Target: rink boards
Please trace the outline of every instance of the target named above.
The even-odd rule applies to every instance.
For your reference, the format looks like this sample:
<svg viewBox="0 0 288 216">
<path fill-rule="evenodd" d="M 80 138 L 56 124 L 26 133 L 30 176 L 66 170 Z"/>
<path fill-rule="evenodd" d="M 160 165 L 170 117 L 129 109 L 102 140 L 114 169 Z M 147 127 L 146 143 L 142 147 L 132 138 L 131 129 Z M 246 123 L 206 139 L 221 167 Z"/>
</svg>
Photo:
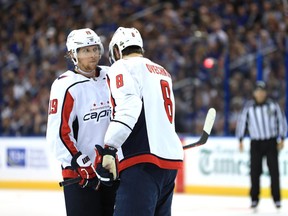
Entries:
<svg viewBox="0 0 288 216">
<path fill-rule="evenodd" d="M 176 183 L 176 191 L 192 194 L 234 195 L 247 196 L 249 192 L 249 138 L 244 139 L 244 152 L 240 153 L 238 149 L 238 140 L 233 137 L 210 137 L 207 143 L 202 146 L 186 150 L 185 153 L 185 161 L 183 170 L 180 170 Z M 50 153 L 44 137 L 36 138 L 0 138 L 0 188 L 51 189 L 60 189 L 58 182 L 61 181 L 61 169 L 59 164 Z M 281 191 L 283 198 L 288 198 L 288 148 L 286 144 L 284 149 L 280 152 L 279 157 Z M 265 159 L 263 162 L 263 173 L 261 177 L 261 194 L 264 198 L 270 196 L 270 178 Z M 184 145 L 196 141 L 198 137 L 183 137 Z"/>
</svg>

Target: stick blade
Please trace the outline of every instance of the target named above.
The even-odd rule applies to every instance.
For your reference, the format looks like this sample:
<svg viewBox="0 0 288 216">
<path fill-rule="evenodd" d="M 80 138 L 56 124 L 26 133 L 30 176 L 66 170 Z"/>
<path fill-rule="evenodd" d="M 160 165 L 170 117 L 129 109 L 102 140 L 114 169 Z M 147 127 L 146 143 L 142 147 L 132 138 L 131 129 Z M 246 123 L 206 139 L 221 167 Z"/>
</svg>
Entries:
<svg viewBox="0 0 288 216">
<path fill-rule="evenodd" d="M 208 111 L 205 121 L 203 129 L 209 136 L 210 134 L 212 129 L 216 116 L 216 110 L 214 108 L 210 108 Z"/>
</svg>

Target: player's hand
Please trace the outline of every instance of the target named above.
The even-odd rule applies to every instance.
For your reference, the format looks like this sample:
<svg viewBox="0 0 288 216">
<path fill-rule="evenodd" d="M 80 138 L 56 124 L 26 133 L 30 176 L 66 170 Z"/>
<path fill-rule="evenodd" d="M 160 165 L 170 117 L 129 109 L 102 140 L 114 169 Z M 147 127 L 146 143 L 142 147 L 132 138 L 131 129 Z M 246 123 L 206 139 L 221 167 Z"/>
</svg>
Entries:
<svg viewBox="0 0 288 216">
<path fill-rule="evenodd" d="M 239 151 L 242 152 L 243 152 L 244 148 L 243 146 L 243 142 L 240 142 L 239 145 Z"/>
<path fill-rule="evenodd" d="M 278 142 L 277 147 L 278 151 L 281 151 L 284 147 L 284 141 L 282 140 Z"/>
<path fill-rule="evenodd" d="M 95 145 L 96 149 L 96 160 L 95 164 L 98 174 L 100 174 L 100 169 L 103 168 L 107 170 L 112 174 L 112 179 L 110 180 L 117 180 L 118 176 L 118 159 L 116 154 L 117 150 L 116 148 L 110 146 L 106 146 L 104 149 L 99 145 Z M 99 168 L 99 172 L 98 170 Z"/>
<path fill-rule="evenodd" d="M 85 187 L 91 187 L 97 190 L 99 186 L 100 182 L 97 177 L 97 175 L 92 163 L 90 159 L 87 155 L 83 154 L 79 151 L 76 155 L 74 155 L 71 161 L 71 166 L 75 169 L 82 179 L 81 180 L 79 183 L 80 186 L 84 188 Z"/>
</svg>

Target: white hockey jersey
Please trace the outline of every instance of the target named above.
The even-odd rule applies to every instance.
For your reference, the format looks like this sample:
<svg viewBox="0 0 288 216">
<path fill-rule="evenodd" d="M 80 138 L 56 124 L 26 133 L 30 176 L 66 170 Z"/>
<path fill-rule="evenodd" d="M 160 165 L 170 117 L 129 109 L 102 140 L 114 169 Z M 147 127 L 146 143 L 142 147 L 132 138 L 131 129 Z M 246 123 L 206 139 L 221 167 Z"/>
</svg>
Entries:
<svg viewBox="0 0 288 216">
<path fill-rule="evenodd" d="M 73 71 L 67 71 L 57 78 L 53 83 L 51 88 L 48 115 L 47 131 L 46 136 L 47 141 L 53 153 L 62 164 L 64 168 L 71 165 L 70 163 L 73 155 L 80 151 L 84 154 L 88 155 L 93 163 L 96 155 L 94 148 L 96 144 L 103 146 L 104 136 L 110 121 L 111 110 L 109 104 L 109 91 L 107 83 L 107 78 L 106 74 L 109 67 L 103 66 L 97 68 L 100 73 L 95 79 L 86 77 Z"/>
<path fill-rule="evenodd" d="M 175 131 L 174 119 L 175 107 L 171 76 L 163 67 L 143 57 L 133 57 L 119 60 L 112 65 L 108 73 L 108 78 L 111 94 L 112 115 L 111 122 L 106 133 L 104 143 L 118 148 L 119 166 L 119 171 L 136 164 L 146 162 L 155 164 L 162 168 L 171 169 L 177 169 L 182 166 L 183 156 L 183 150 L 181 142 Z"/>
</svg>

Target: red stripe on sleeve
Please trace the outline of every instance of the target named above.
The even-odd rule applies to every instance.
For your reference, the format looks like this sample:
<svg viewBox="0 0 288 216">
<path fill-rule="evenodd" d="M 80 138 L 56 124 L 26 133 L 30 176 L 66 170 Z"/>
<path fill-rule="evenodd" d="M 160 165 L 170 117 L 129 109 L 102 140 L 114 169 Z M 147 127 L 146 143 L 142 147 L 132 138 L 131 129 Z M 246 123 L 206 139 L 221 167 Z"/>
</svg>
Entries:
<svg viewBox="0 0 288 216">
<path fill-rule="evenodd" d="M 71 140 L 69 136 L 70 132 L 71 134 L 71 129 L 69 125 L 70 114 L 71 114 L 73 108 L 74 102 L 74 100 L 69 92 L 67 92 L 65 99 L 64 99 L 62 112 L 60 130 L 60 136 L 65 145 L 68 149 L 72 155 L 76 154 L 78 151 L 74 144 Z"/>
<path fill-rule="evenodd" d="M 110 90 L 110 103 L 112 107 L 112 111 L 111 109 L 112 113 L 111 114 L 114 118 L 115 112 L 115 100 L 112 96 L 110 84 L 110 80 L 108 76 L 107 77 L 107 83 Z"/>
</svg>

